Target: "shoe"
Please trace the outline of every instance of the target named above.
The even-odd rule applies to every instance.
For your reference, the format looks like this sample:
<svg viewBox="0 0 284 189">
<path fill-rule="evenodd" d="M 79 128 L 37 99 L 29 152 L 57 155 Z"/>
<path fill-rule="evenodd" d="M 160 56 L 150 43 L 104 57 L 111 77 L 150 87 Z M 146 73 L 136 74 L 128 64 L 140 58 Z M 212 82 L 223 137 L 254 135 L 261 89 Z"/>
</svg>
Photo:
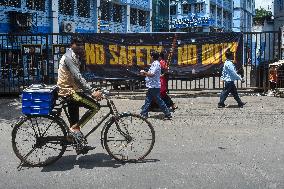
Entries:
<svg viewBox="0 0 284 189">
<path fill-rule="evenodd" d="M 70 129 L 70 136 L 72 136 L 74 140 L 73 139 L 74 143 L 74 146 L 76 151 L 78 151 L 82 150 L 87 143 L 87 142 L 82 132 L 78 130 L 72 131 Z"/>
<path fill-rule="evenodd" d="M 239 108 L 243 108 L 244 105 L 248 103 L 246 102 L 241 102 L 243 103 L 238 105 Z"/>
<path fill-rule="evenodd" d="M 70 132 L 70 136 L 72 136 L 75 140 L 76 141 L 83 141 L 85 138 L 82 132 L 78 130 L 72 131 L 71 129 Z"/>
<path fill-rule="evenodd" d="M 173 104 L 172 109 L 173 111 L 179 108 L 177 107 L 179 106 L 174 105 Z"/>
<path fill-rule="evenodd" d="M 218 104 L 218 108 L 224 108 L 225 106 L 225 104 Z"/>
<path fill-rule="evenodd" d="M 83 154 L 87 154 L 90 150 L 93 150 L 97 147 L 88 146 L 84 146 L 80 149 L 77 149 L 76 151 L 77 155 Z"/>
<path fill-rule="evenodd" d="M 141 114 L 140 115 L 141 117 L 145 119 L 148 119 L 148 116 Z"/>
<path fill-rule="evenodd" d="M 165 115 L 164 120 L 171 120 L 172 118 L 172 116 L 170 115 Z"/>
</svg>

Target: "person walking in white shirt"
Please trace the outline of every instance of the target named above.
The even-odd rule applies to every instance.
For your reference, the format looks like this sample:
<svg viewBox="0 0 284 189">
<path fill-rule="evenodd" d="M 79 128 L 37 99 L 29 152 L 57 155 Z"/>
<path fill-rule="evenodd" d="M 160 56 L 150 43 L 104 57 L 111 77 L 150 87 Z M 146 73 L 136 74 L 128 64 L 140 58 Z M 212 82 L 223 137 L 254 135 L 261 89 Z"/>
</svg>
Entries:
<svg viewBox="0 0 284 189">
<path fill-rule="evenodd" d="M 163 112 L 165 115 L 165 119 L 170 119 L 172 118 L 171 114 L 164 101 L 161 99 L 160 92 L 161 83 L 160 82 L 161 68 L 159 60 L 159 53 L 157 52 L 152 52 L 151 55 L 151 61 L 153 61 L 150 68 L 148 72 L 147 72 L 143 70 L 140 71 L 141 75 L 145 76 L 146 86 L 148 89 L 146 96 L 145 103 L 142 107 L 141 116 L 148 118 L 148 114 L 149 108 L 153 99 L 155 99 L 160 108 Z"/>
</svg>

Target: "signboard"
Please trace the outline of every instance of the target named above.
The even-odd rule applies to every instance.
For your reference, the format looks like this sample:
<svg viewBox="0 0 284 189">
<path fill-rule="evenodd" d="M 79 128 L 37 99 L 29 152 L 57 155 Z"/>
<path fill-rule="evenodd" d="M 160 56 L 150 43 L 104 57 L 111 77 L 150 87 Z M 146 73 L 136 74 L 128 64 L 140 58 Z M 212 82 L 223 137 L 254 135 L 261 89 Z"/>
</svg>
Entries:
<svg viewBox="0 0 284 189">
<path fill-rule="evenodd" d="M 169 63 L 171 72 L 173 77 L 188 78 L 205 77 L 209 76 L 220 75 L 220 71 L 225 60 L 226 60 L 225 51 L 229 49 L 234 52 L 235 58 L 235 62 L 237 69 L 241 69 L 242 65 L 242 35 L 239 33 L 206 33 L 202 34 L 192 33 L 140 33 L 114 34 L 101 33 L 85 36 L 86 64 L 87 71 L 93 75 L 100 77 L 115 78 L 119 77 L 122 78 L 132 77 L 134 73 L 141 69 L 143 69 L 151 64 L 151 59 L 150 55 L 151 51 L 165 52 L 166 61 Z"/>
<path fill-rule="evenodd" d="M 59 45 L 61 44 L 57 44 L 52 46 L 52 51 L 54 55 L 61 55 L 65 54 L 66 50 L 68 47 L 68 45 L 62 45 L 64 44 Z"/>
<path fill-rule="evenodd" d="M 23 44 L 22 47 L 22 54 L 25 55 L 41 55 L 42 53 L 42 45 L 38 44 Z"/>
</svg>

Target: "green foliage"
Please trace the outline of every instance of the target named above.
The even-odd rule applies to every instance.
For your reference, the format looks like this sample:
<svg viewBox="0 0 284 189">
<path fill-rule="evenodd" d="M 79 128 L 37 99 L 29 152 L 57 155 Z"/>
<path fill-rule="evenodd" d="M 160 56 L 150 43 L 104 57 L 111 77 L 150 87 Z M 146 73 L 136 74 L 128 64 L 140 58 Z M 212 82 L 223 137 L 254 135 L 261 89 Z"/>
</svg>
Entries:
<svg viewBox="0 0 284 189">
<path fill-rule="evenodd" d="M 264 21 L 267 20 L 271 20 L 272 16 L 272 12 L 270 11 L 265 10 L 264 8 L 259 8 L 261 9 L 256 9 L 256 13 L 254 18 L 253 19 L 254 24 L 264 24 Z"/>
</svg>

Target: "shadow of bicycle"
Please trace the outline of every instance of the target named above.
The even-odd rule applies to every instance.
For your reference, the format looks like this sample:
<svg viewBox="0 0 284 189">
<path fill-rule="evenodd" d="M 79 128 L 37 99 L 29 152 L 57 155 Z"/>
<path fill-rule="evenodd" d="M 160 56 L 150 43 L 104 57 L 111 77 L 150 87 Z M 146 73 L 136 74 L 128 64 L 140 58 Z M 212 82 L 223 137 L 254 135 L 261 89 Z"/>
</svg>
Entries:
<svg viewBox="0 0 284 189">
<path fill-rule="evenodd" d="M 82 169 L 92 169 L 96 167 L 106 167 L 117 168 L 125 164 L 126 164 L 113 159 L 107 154 L 103 153 L 96 153 L 98 154 L 94 154 L 81 156 L 77 159 L 77 155 L 74 155 L 64 156 L 59 160 L 55 163 L 53 164 L 42 168 L 41 172 L 64 171 L 69 170 L 70 170 L 77 166 Z M 141 163 L 156 162 L 160 160 L 154 159 L 144 159 L 146 160 L 141 160 L 137 162 L 132 162 L 135 163 Z"/>
</svg>

